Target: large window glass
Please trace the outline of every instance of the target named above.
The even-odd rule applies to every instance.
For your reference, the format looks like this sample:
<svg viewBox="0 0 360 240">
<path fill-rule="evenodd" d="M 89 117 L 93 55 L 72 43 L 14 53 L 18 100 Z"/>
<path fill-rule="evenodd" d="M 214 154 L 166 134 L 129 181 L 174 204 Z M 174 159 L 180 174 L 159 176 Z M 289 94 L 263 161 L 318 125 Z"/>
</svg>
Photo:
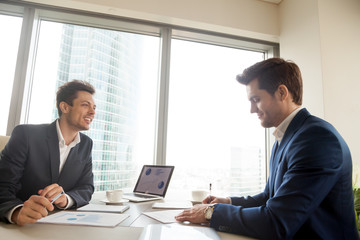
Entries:
<svg viewBox="0 0 360 240">
<path fill-rule="evenodd" d="M 83 132 L 93 139 L 93 170 L 96 191 L 119 188 L 128 190 L 133 188 L 143 164 L 163 164 L 175 166 L 168 193 L 181 190 L 207 189 L 212 182 L 213 194 L 224 195 L 246 195 L 263 191 L 266 179 L 265 131 L 260 125 L 256 116 L 250 114 L 250 105 L 247 99 L 246 88 L 235 81 L 235 76 L 248 66 L 267 57 L 276 46 L 258 41 L 254 42 L 238 37 L 227 37 L 223 35 L 183 29 L 114 17 L 96 17 L 69 10 L 38 8 L 29 4 L 20 9 L 14 8 L 0 4 L 0 11 L 9 15 L 0 15 L 0 31 L 4 33 L 0 39 L 0 62 L 1 70 L 0 93 L 1 103 L 0 134 L 5 134 L 7 124 L 10 132 L 17 124 L 32 124 L 49 123 L 58 118 L 55 99 L 58 86 L 75 79 L 89 81 L 97 89 L 94 98 L 97 106 L 95 118 L 88 131 Z M 20 47 L 23 58 L 15 67 L 20 34 L 23 34 Z M 21 32 L 21 18 L 9 16 L 17 14 L 27 20 Z M 11 97 L 15 68 L 18 72 L 15 77 L 16 86 Z"/>
<path fill-rule="evenodd" d="M 0 82 L 0 110 L 1 114 L 0 121 L 0 135 L 6 135 L 10 104 L 12 90 L 14 78 L 16 62 L 19 44 L 22 21 L 22 18 L 20 17 L 5 15 L 0 15 L 0 30 L 1 34 L 0 41 L 0 67 L 1 65 L 0 77 L 1 81 Z"/>
<path fill-rule="evenodd" d="M 156 95 L 158 78 L 159 48 L 160 42 L 158 37 L 123 32 L 47 21 L 41 21 L 39 38 L 38 42 L 29 113 L 29 123 L 40 123 L 53 121 L 58 117 L 55 102 L 55 94 L 58 87 L 68 81 L 75 79 L 88 81 L 95 87 L 96 93 L 94 97 L 97 108 L 94 120 L 89 131 L 84 131 L 94 140 L 93 153 L 93 165 L 94 179 L 96 191 L 117 188 L 131 188 L 134 184 L 139 172 L 139 168 L 144 164 L 153 164 L 156 105 Z"/>
<path fill-rule="evenodd" d="M 256 62 L 264 59 L 263 53 L 182 40 L 172 40 L 171 60 L 167 146 L 167 164 L 176 165 L 172 181 L 172 189 L 208 189 L 211 182 L 213 193 L 223 195 L 244 195 L 257 193 L 263 190 L 265 183 L 265 131 L 261 126 L 257 118 L 250 114 L 250 106 L 246 93 L 246 88 L 238 83 L 235 78 L 243 69 Z"/>
</svg>

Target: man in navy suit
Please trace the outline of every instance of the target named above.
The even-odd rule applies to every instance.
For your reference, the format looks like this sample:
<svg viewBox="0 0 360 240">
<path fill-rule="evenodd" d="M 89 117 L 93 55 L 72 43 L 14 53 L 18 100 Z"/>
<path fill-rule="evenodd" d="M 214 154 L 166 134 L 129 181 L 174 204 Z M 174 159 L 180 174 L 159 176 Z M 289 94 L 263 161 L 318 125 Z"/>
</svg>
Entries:
<svg viewBox="0 0 360 240">
<path fill-rule="evenodd" d="M 14 128 L 10 139 L 0 156 L 0 217 L 2 221 L 23 225 L 35 222 L 41 218 L 47 216 L 49 211 L 53 211 L 55 206 L 60 209 L 65 209 L 82 206 L 89 202 L 94 191 L 91 154 L 92 148 L 92 140 L 78 131 L 88 130 L 94 116 L 96 107 L 93 100 L 94 88 L 87 82 L 74 80 L 60 87 L 57 93 L 57 106 L 59 118 L 51 124 L 33 125 L 19 125 Z M 57 195 L 61 197 L 54 200 Z"/>
<path fill-rule="evenodd" d="M 221 198 L 222 197 L 207 197 L 202 204 L 196 205 L 192 209 L 184 211 L 175 218 L 179 221 L 189 221 L 195 223 L 209 223 L 211 227 L 219 231 L 235 233 L 262 239 L 355 239 L 359 238 L 356 228 L 352 188 L 352 161 L 349 149 L 343 138 L 331 124 L 310 114 L 305 108 L 301 108 L 302 100 L 302 80 L 300 70 L 295 63 L 278 58 L 272 58 L 255 64 L 244 71 L 237 79 L 240 83 L 246 85 L 248 97 L 251 104 L 251 113 L 257 114 L 262 126 L 266 128 L 275 127 L 274 135 L 276 140 L 271 154 L 269 176 L 265 189 L 262 193 L 254 196 Z M 205 204 L 210 200 L 212 204 Z"/>
</svg>

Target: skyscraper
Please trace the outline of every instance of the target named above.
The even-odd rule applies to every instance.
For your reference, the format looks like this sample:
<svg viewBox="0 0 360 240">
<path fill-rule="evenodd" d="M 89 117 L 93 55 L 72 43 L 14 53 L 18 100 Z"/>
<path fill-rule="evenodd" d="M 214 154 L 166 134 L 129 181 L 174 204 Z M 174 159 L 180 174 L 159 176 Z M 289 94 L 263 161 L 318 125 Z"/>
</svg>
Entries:
<svg viewBox="0 0 360 240">
<path fill-rule="evenodd" d="M 136 126 L 138 97 L 139 71 L 137 62 L 141 58 L 140 39 L 136 34 L 65 24 L 63 28 L 62 38 L 59 56 L 57 87 L 72 79 L 85 80 L 91 83 L 96 88 L 95 101 L 97 106 L 95 118 L 89 131 L 84 133 L 90 136 L 93 140 L 93 167 L 95 187 L 96 191 L 109 189 L 130 187 L 133 183 L 137 173 L 132 159 Z M 56 116 L 56 109 L 54 109 L 53 115 Z"/>
<path fill-rule="evenodd" d="M 263 153 L 261 148 L 255 147 L 231 147 L 231 161 L 230 192 L 229 190 L 231 196 L 242 196 L 253 195 L 262 191 L 266 181 L 265 172 L 265 163 Z"/>
</svg>

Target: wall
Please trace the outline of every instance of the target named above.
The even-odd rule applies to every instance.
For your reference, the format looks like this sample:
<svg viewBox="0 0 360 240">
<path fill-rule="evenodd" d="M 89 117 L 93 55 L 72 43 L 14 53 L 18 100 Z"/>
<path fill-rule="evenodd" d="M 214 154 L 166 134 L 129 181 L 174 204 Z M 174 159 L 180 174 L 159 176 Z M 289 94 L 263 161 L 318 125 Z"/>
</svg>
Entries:
<svg viewBox="0 0 360 240">
<path fill-rule="evenodd" d="M 359 57 L 360 53 L 360 0 L 304 0 L 300 1 L 294 0 L 283 0 L 279 6 L 280 28 L 280 52 L 282 57 L 292 59 L 299 64 L 303 74 L 304 82 L 304 104 L 313 114 L 323 117 L 334 125 L 346 140 L 352 153 L 353 161 L 360 165 L 360 153 L 359 142 L 360 130 L 357 126 L 360 119 L 360 105 L 357 98 L 360 86 L 360 79 L 357 71 L 360 67 Z"/>
<path fill-rule="evenodd" d="M 293 60 L 301 68 L 304 87 L 303 106 L 307 108 L 311 113 L 320 117 L 324 118 L 323 86 L 322 79 L 321 56 L 320 50 L 321 48 L 318 15 L 317 1 L 311 0 L 304 0 L 300 1 L 294 0 L 284 0 L 279 7 L 280 29 L 280 54 L 282 58 Z"/>
<path fill-rule="evenodd" d="M 359 75 L 360 65 L 360 0 L 319 0 L 319 13 L 322 63 L 324 88 L 324 96 L 325 118 L 335 125 L 348 143 L 352 153 L 353 161 L 360 165 L 360 130 L 359 126 L 360 118 L 360 103 L 359 99 L 360 87 L 360 79 Z"/>
<path fill-rule="evenodd" d="M 76 9 L 144 20 L 182 26 L 197 28 L 248 37 L 260 39 L 273 42 L 278 42 L 278 22 L 277 5 L 270 3 L 257 0 L 180 0 L 101 0 L 28 0 L 30 2 Z"/>
</svg>

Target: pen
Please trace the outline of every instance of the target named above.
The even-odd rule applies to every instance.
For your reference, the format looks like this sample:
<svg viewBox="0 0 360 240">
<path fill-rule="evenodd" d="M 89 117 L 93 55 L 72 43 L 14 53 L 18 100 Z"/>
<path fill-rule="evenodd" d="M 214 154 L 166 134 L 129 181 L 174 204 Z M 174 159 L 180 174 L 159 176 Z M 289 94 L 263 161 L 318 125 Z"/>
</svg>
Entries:
<svg viewBox="0 0 360 240">
<path fill-rule="evenodd" d="M 54 203 L 60 196 L 64 194 L 64 191 L 63 191 L 60 193 L 51 200 L 51 203 Z"/>
<path fill-rule="evenodd" d="M 211 191 L 212 185 L 210 182 L 209 187 L 209 198 L 208 203 L 212 202 L 211 201 Z"/>
</svg>

